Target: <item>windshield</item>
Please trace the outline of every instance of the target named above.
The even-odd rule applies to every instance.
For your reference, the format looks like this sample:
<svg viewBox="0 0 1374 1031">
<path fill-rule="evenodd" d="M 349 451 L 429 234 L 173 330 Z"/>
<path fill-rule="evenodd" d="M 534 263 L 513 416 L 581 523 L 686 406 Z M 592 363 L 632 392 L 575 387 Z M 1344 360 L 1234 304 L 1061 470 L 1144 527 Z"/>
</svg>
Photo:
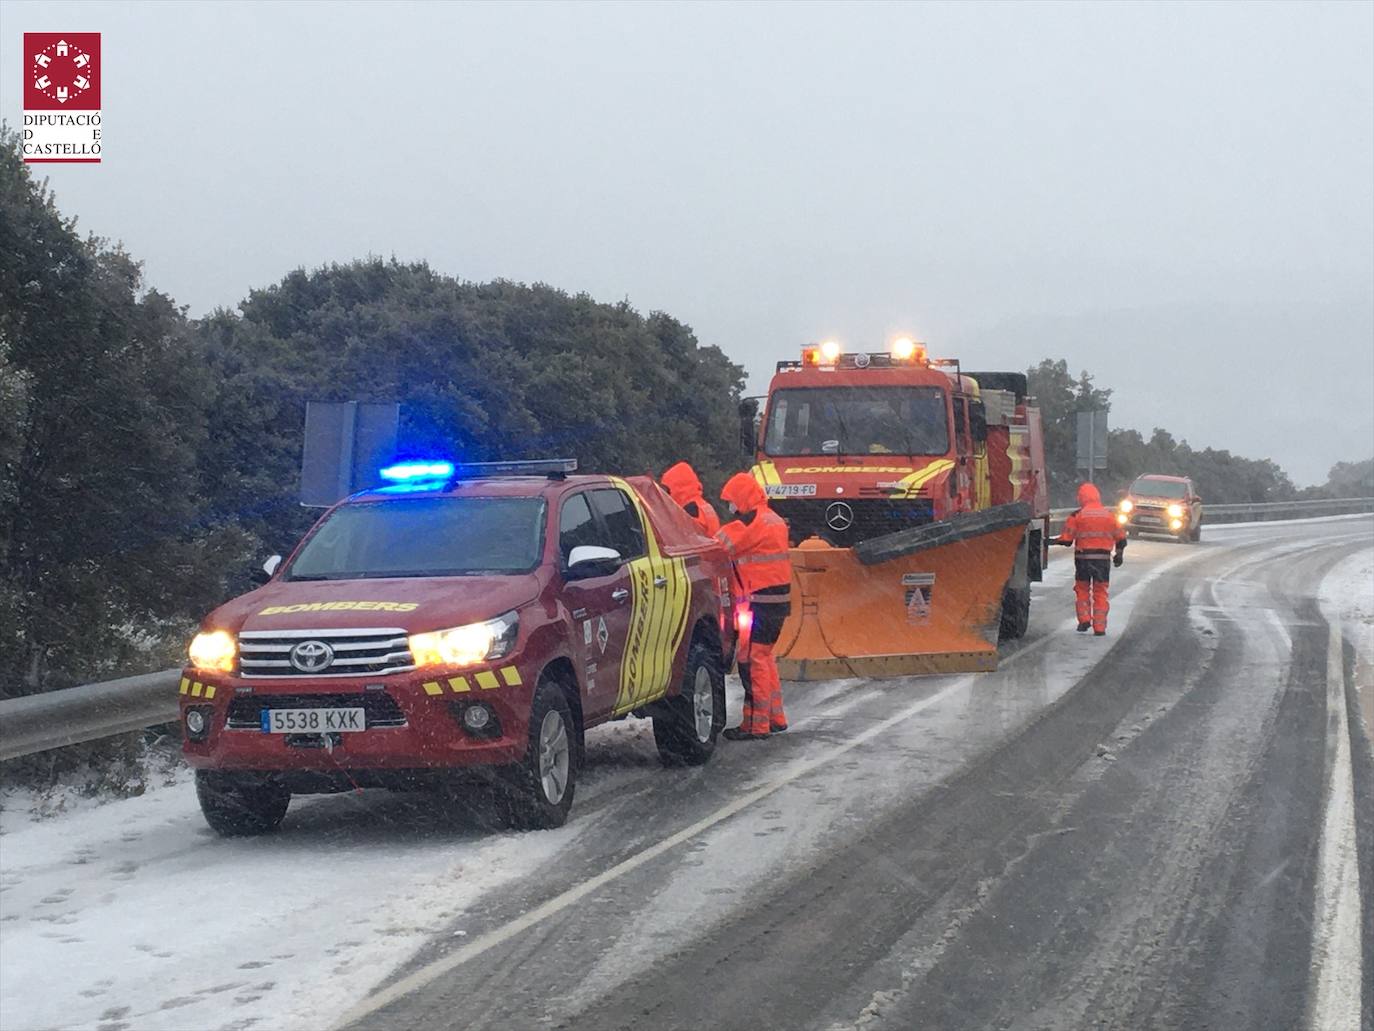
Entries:
<svg viewBox="0 0 1374 1031">
<path fill-rule="evenodd" d="M 1184 499 L 1187 495 L 1187 484 L 1180 481 L 1171 481 L 1144 478 L 1134 481 L 1130 493 L 1141 496 L 1174 499 Z"/>
<path fill-rule="evenodd" d="M 428 497 L 349 504 L 334 510 L 309 538 L 292 563 L 285 579 L 293 580 L 510 574 L 526 572 L 537 566 L 542 550 L 545 505 L 541 498 Z"/>
<path fill-rule="evenodd" d="M 871 455 L 886 454 L 919 455 L 946 454 L 950 445 L 945 391 L 937 387 L 889 387 L 835 387 L 788 389 L 774 393 L 770 407 L 764 451 L 771 456 L 795 456 L 817 454 Z"/>
</svg>

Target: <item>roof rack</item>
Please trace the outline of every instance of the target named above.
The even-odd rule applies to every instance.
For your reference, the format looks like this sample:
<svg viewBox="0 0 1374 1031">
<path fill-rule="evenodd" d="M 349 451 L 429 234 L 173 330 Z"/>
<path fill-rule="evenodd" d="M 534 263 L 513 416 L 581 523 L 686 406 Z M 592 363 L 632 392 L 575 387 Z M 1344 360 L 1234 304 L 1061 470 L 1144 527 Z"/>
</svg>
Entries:
<svg viewBox="0 0 1374 1031">
<path fill-rule="evenodd" d="M 578 470 L 577 460 L 572 458 L 550 459 L 522 460 L 475 463 L 455 463 L 454 468 L 454 478 L 473 478 L 497 475 L 516 475 L 545 476 L 551 479 L 562 479 Z"/>
</svg>

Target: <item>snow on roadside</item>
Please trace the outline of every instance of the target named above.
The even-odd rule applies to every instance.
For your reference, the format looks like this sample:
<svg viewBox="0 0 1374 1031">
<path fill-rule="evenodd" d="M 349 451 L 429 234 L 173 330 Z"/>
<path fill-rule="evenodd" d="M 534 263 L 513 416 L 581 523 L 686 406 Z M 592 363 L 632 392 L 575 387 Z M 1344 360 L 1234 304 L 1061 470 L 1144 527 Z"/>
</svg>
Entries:
<svg viewBox="0 0 1374 1031">
<path fill-rule="evenodd" d="M 1361 709 L 1366 741 L 1374 750 L 1374 547 L 1353 553 L 1332 570 L 1323 581 L 1321 587 L 1322 606 L 1330 618 L 1340 618 L 1344 637 L 1354 646 L 1356 657 L 1355 680 L 1360 691 Z"/>
<path fill-rule="evenodd" d="M 426 796 L 379 793 L 296 800 L 281 833 L 257 839 L 223 841 L 205 827 L 189 782 L 39 822 L 16 812 L 0 841 L 0 1029 L 89 1028 L 117 1031 L 326 1027 L 418 948 L 492 889 L 528 874 L 575 838 L 578 822 L 554 832 L 495 834 L 438 810 Z"/>
</svg>

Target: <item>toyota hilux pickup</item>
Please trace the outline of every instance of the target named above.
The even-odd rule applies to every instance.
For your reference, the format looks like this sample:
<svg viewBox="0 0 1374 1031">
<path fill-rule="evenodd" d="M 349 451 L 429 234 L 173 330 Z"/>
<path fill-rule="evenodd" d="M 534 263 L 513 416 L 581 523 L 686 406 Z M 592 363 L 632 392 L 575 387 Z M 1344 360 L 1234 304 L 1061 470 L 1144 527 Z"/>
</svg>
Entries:
<svg viewBox="0 0 1374 1031">
<path fill-rule="evenodd" d="M 724 673 L 733 660 L 735 624 L 729 559 L 650 478 L 574 475 L 575 461 L 457 466 L 447 462 L 411 462 L 382 470 L 392 484 L 352 495 L 326 512 L 285 562 L 274 556 L 264 567 L 269 582 L 209 613 L 193 641 L 179 687 L 185 758 L 194 769 L 199 802 L 209 825 L 223 835 L 261 834 L 281 824 L 292 795 L 377 787 L 496 791 L 502 811 L 516 827 L 556 827 L 567 819 L 587 730 L 628 714 L 651 718 L 658 751 L 666 764 L 703 764 L 712 755 L 725 715 Z"/>
</svg>

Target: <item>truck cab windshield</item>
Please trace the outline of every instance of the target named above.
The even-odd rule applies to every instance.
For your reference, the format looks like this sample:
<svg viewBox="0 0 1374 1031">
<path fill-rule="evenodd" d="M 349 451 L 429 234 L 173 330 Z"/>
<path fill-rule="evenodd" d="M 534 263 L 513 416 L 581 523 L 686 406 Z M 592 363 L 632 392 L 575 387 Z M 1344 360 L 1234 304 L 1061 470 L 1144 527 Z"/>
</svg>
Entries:
<svg viewBox="0 0 1374 1031">
<path fill-rule="evenodd" d="M 836 387 L 786 389 L 775 392 L 770 405 L 764 451 L 772 457 L 831 454 L 852 455 L 940 455 L 948 453 L 949 439 L 946 392 L 937 387 L 887 386 L 866 388 Z"/>
<path fill-rule="evenodd" d="M 537 566 L 542 552 L 545 504 L 541 498 L 420 497 L 348 504 L 336 509 L 308 539 L 284 576 L 286 580 L 323 580 L 392 577 L 421 577 L 524 573 Z"/>
</svg>

